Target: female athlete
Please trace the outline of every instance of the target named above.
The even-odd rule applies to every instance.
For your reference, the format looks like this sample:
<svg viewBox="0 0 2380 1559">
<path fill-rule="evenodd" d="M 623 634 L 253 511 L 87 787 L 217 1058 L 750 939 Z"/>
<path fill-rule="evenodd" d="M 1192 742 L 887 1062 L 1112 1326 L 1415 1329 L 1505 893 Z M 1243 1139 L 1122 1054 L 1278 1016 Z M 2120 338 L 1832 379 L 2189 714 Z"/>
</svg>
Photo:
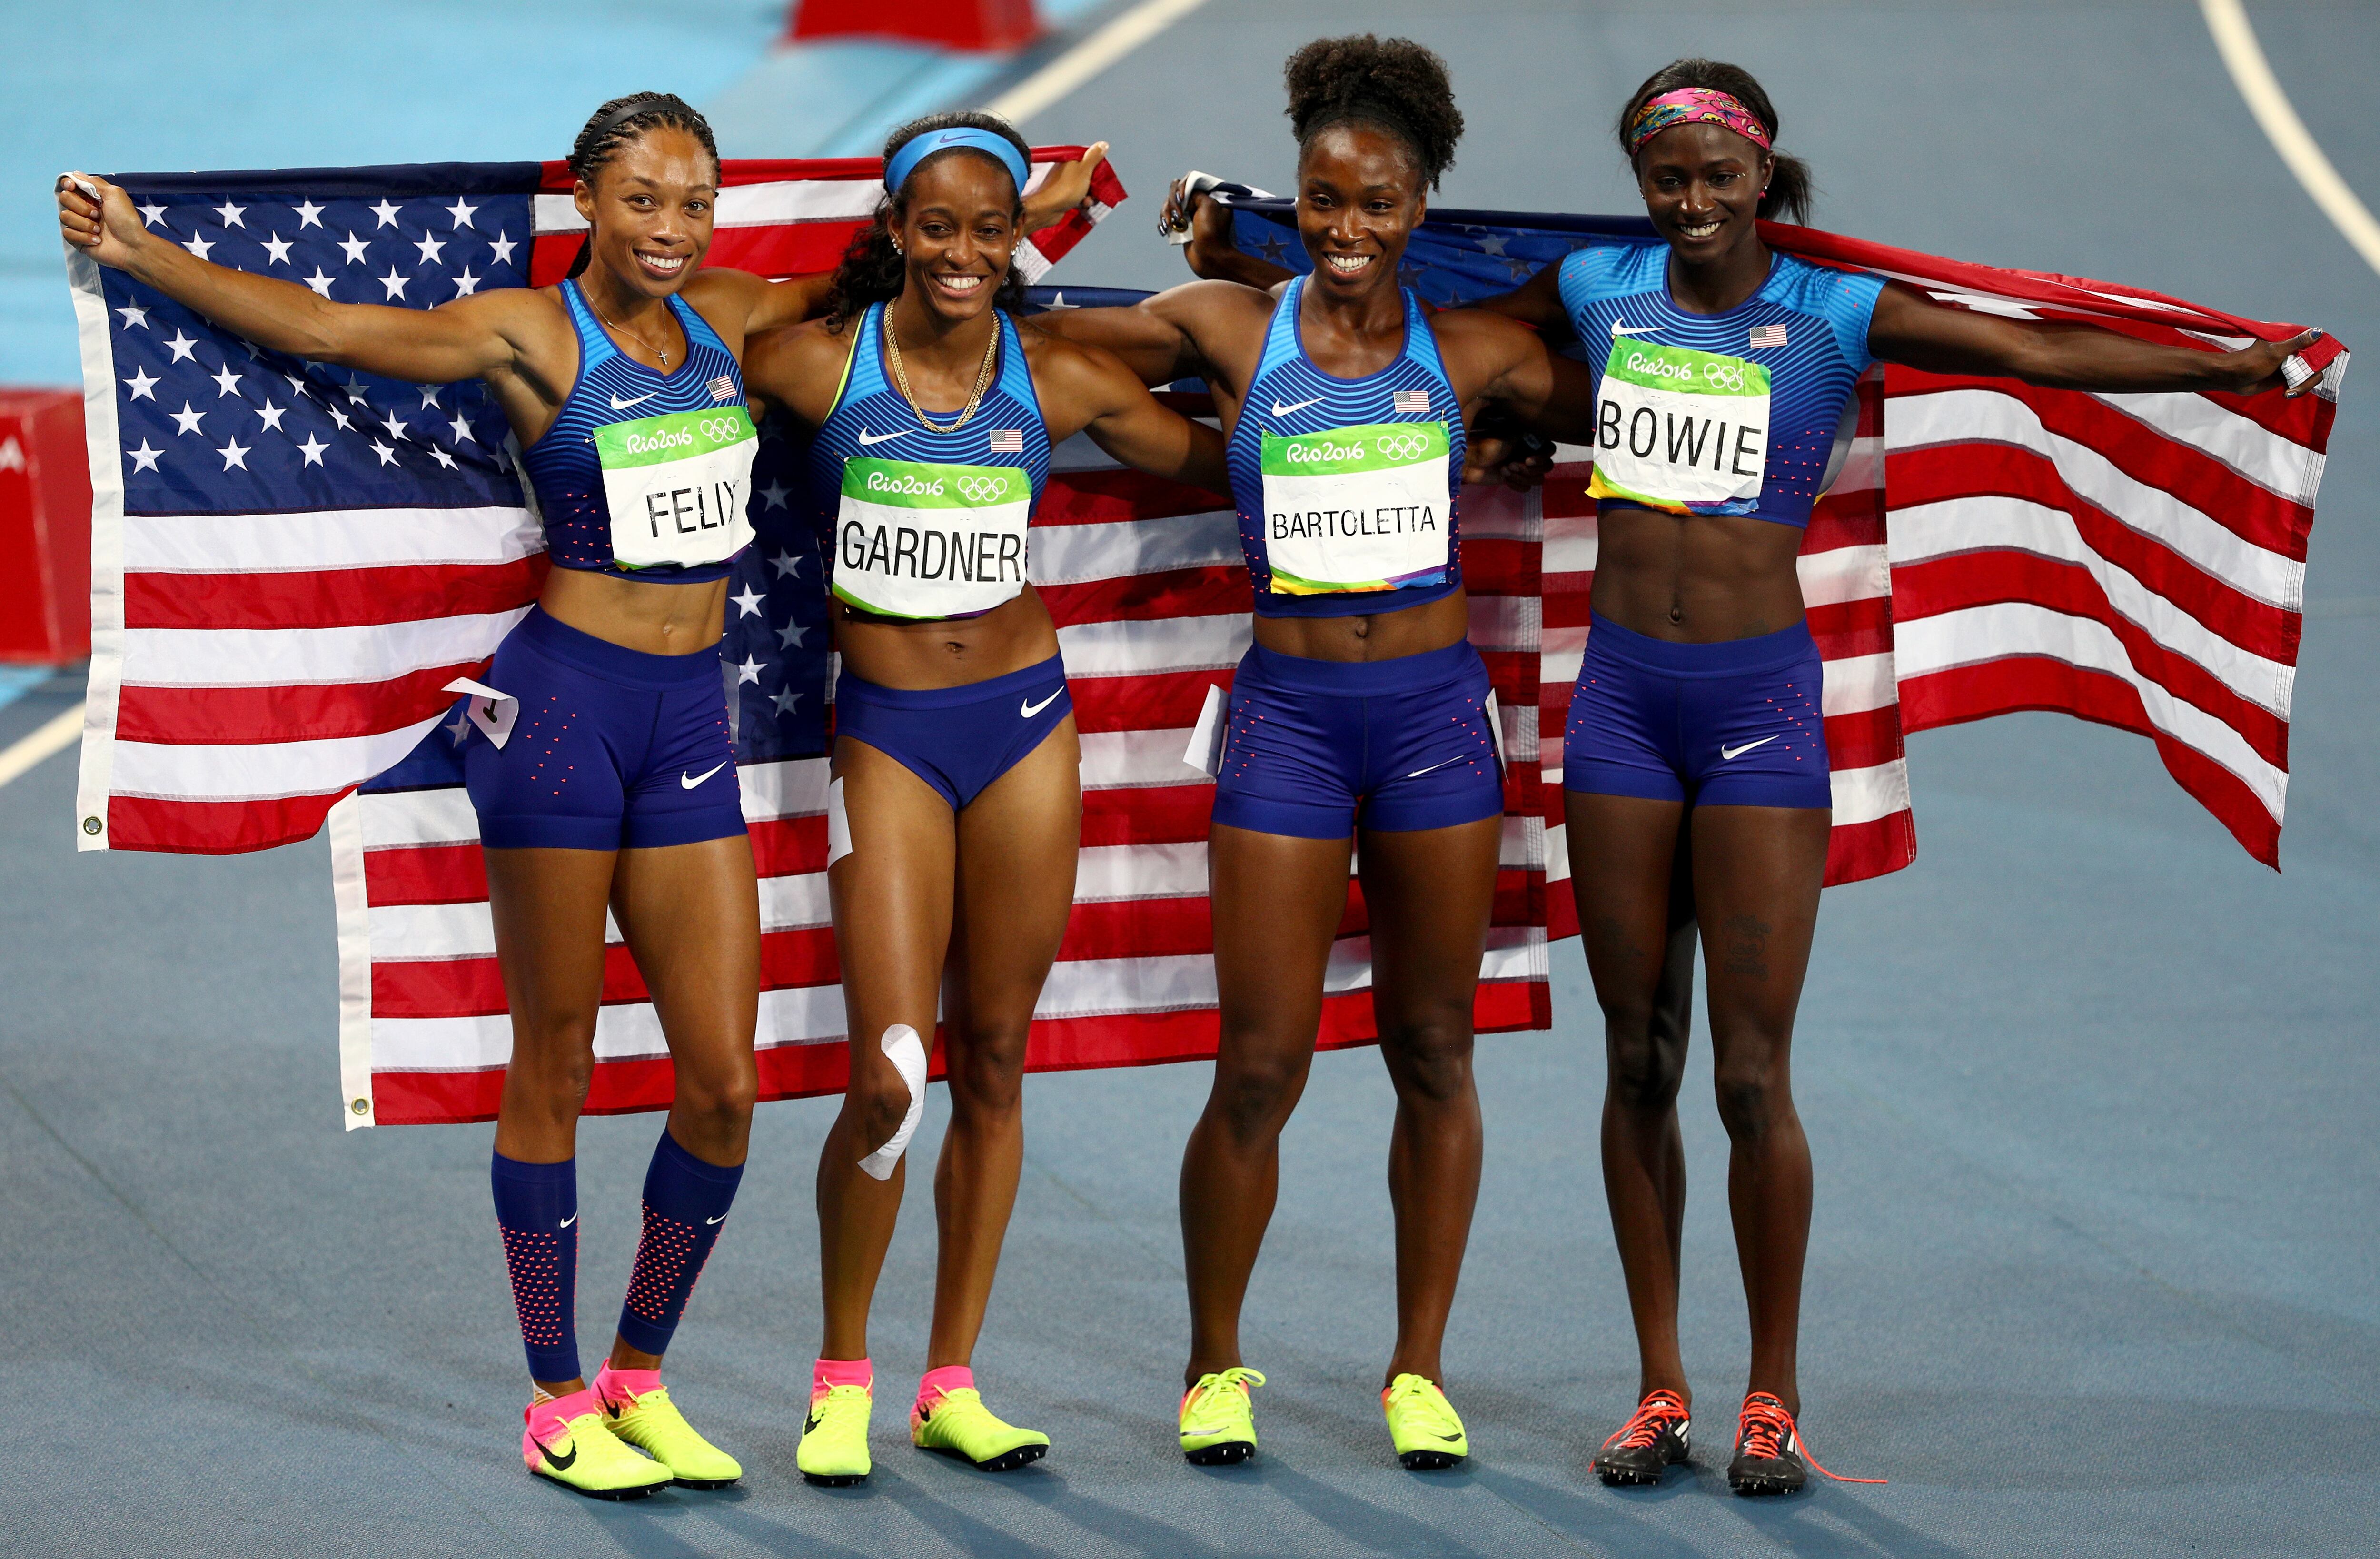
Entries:
<svg viewBox="0 0 2380 1559">
<path fill-rule="evenodd" d="M 1027 528 L 1055 445 L 1078 432 L 1139 469 L 1220 491 L 1226 481 L 1218 434 L 1167 409 L 1114 358 L 1015 320 L 1026 143 L 1004 122 L 982 114 L 940 114 L 901 128 L 885 148 L 887 200 L 834 274 L 828 318 L 754 339 L 747 365 L 753 390 L 814 430 L 805 499 L 830 561 L 834 640 L 842 657 L 829 809 L 829 874 L 851 1042 L 851 1082 L 817 1173 L 826 1330 L 797 1465 L 813 1483 L 849 1485 L 870 1474 L 868 1311 L 904 1191 L 904 1155 L 920 1113 L 939 999 L 953 1113 L 935 1175 L 941 1257 L 928 1364 L 909 1418 L 913 1443 L 996 1471 L 1025 1466 L 1047 1453 L 1047 1435 L 1002 1422 L 981 1402 L 969 1367 L 1022 1169 L 1021 1084 L 1032 1015 L 1070 917 L 1081 827 L 1080 751 L 1053 620 L 1026 577 Z"/>
<path fill-rule="evenodd" d="M 1649 1483 L 1688 1455 L 1691 1402 L 1675 1321 L 1685 1172 L 1675 1105 L 1686 1054 L 1677 939 L 1689 974 L 1697 916 L 1705 949 L 1718 1106 L 1731 1143 L 1730 1195 L 1751 1321 L 1751 1366 L 1728 1479 L 1743 1494 L 1791 1492 L 1806 1480 L 1795 1365 L 1800 1293 L 1813 1193 L 1810 1154 L 1790 1090 L 1789 1050 L 1828 853 L 1830 798 L 1818 654 L 1804 617 L 1795 558 L 1857 380 L 1873 359 L 2101 392 L 2263 391 L 2281 386 L 2283 360 L 2313 335 L 2222 353 L 2162 347 L 2084 324 L 2022 322 L 1943 306 L 1880 275 L 1822 267 L 1768 249 L 1755 221 L 1780 212 L 1805 220 L 1811 184 L 1805 164 L 1774 150 L 1779 119 L 1760 84 L 1739 67 L 1684 58 L 1653 74 L 1628 101 L 1617 128 L 1661 244 L 1597 243 L 1488 306 L 1585 347 L 1594 370 L 1598 546 L 1590 634 L 1565 733 L 1565 807 L 1577 908 L 1608 1040 L 1602 1143 L 1608 1195 L 1641 1352 L 1640 1407 L 1595 1457 L 1606 1483 Z"/>
<path fill-rule="evenodd" d="M 1222 1033 L 1212 1092 L 1186 1149 L 1180 1192 L 1194 1333 L 1179 1422 L 1182 1449 L 1201 1465 L 1245 1461 L 1257 1446 L 1238 1316 L 1277 1193 L 1279 1136 L 1304 1088 L 1318 1032 L 1326 965 L 1347 904 L 1352 843 L 1369 922 L 1378 1033 L 1399 1102 L 1389 1157 L 1397 1229 L 1397 1334 L 1382 1400 L 1396 1455 L 1411 1469 L 1450 1467 L 1468 1455 L 1467 1435 L 1442 1389 L 1440 1352 L 1479 1183 L 1482 1126 L 1472 1070 L 1473 1013 L 1495 885 L 1504 808 L 1500 735 L 1491 729 L 1488 675 L 1468 639 L 1455 510 L 1469 418 L 1490 404 L 1541 422 L 1563 374 L 1579 381 L 1566 402 L 1585 407 L 1584 371 L 1548 355 L 1535 335 L 1479 311 L 1428 317 L 1398 278 L 1399 261 L 1463 129 L 1442 60 L 1416 43 L 1364 36 L 1316 41 L 1287 62 L 1288 111 L 1299 145 L 1296 220 L 1314 274 L 1271 290 L 1232 280 L 1195 281 L 1128 309 L 1068 311 L 1050 328 L 1111 347 L 1152 384 L 1195 375 L 1208 383 L 1229 434 L 1232 486 L 1255 594 L 1254 639 L 1232 686 L 1210 832 L 1210 880 Z"/>
<path fill-rule="evenodd" d="M 424 384 L 481 378 L 509 420 L 544 518 L 552 567 L 536 605 L 498 648 L 465 762 L 478 814 L 512 1033 L 491 1174 L 534 1392 L 520 1448 L 530 1471 L 599 1498 L 636 1498 L 669 1482 L 710 1489 L 735 1482 L 741 1467 L 690 1429 L 660 1381 L 661 1361 L 742 1175 L 756 1083 L 753 1050 L 759 977 L 758 895 L 716 658 L 729 562 L 751 537 L 743 499 L 756 442 L 735 359 L 748 331 L 803 318 L 824 287 L 820 281 L 774 286 L 736 271 L 702 270 L 719 191 L 716 151 L 703 117 L 675 95 L 643 93 L 604 104 L 572 149 L 576 208 L 590 225 L 577 275 L 553 287 L 482 292 L 429 310 L 337 304 L 297 284 L 216 267 L 147 229 L 123 190 L 80 175 L 59 181 L 60 221 L 67 241 L 268 349 Z M 642 1236 L 613 1349 L 591 1386 L 582 1376 L 576 1339 L 576 1126 L 591 1076 L 607 908 L 614 915 L 652 996 L 675 1068 L 676 1095 L 644 1184 Z M 722 497 L 698 527 L 644 525 L 645 497 L 693 482 Z M 1054 219 L 1087 177 L 1090 158 L 1054 180 L 1042 213 Z M 672 452 L 658 462 L 636 451 L 659 440 Z"/>
</svg>

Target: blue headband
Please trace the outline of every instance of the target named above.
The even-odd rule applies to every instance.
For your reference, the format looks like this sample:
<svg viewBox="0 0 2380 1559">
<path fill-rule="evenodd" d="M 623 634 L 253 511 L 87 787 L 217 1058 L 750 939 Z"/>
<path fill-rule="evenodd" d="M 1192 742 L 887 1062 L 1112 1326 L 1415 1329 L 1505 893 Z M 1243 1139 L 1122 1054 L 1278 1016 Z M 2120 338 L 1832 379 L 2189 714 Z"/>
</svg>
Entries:
<svg viewBox="0 0 2380 1559">
<path fill-rule="evenodd" d="M 1021 198 L 1029 174 L 1028 163 L 1010 140 L 993 132 L 971 128 L 953 128 L 918 135 L 900 148 L 885 165 L 884 183 L 887 192 L 897 192 L 922 161 L 937 152 L 958 147 L 987 152 L 1007 169 Z"/>
</svg>

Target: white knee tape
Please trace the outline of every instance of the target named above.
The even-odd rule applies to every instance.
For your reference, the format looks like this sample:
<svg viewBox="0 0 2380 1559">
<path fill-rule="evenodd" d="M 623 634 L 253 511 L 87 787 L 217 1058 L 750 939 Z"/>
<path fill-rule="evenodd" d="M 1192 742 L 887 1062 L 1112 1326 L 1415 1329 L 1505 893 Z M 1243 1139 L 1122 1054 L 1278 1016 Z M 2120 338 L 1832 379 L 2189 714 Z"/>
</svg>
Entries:
<svg viewBox="0 0 2380 1559">
<path fill-rule="evenodd" d="M 831 781 L 828 793 L 827 818 L 828 846 L 828 865 L 830 869 L 839 860 L 852 852 L 851 835 L 844 798 L 844 779 L 838 777 Z"/>
<path fill-rule="evenodd" d="M 880 1181 L 888 1179 L 910 1140 L 921 1115 L 928 1066 L 926 1050 L 917 1030 L 906 1025 L 895 1025 L 885 1031 L 880 1041 L 882 1052 L 897 1069 L 909 1092 L 909 1102 L 898 1129 L 887 1142 L 857 1162 L 863 1172 Z"/>
</svg>

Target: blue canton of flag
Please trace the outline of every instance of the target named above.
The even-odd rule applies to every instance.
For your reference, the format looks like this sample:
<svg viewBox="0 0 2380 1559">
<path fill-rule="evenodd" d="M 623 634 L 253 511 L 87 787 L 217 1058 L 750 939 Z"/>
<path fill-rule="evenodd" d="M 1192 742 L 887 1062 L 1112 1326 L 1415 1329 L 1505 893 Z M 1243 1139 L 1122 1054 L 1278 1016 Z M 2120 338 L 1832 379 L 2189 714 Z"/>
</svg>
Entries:
<svg viewBox="0 0 2380 1559">
<path fill-rule="evenodd" d="M 801 523 L 796 496 L 807 440 L 775 417 L 763 423 L 752 476 L 754 493 L 749 512 L 756 538 L 733 566 L 721 654 L 740 764 L 823 753 L 826 749 L 826 679 L 830 639 L 823 561 L 811 529 Z"/>
<path fill-rule="evenodd" d="M 1429 302 L 1442 307 L 1472 302 L 1515 289 L 1543 268 L 1595 238 L 1623 238 L 1653 242 L 1656 236 L 1645 219 L 1550 215 L 1529 218 L 1531 226 L 1514 225 L 1514 213 L 1434 210 L 1426 223 L 1413 232 L 1400 264 L 1399 279 Z M 1297 238 L 1293 201 L 1281 198 L 1232 197 L 1233 239 L 1238 250 L 1299 274 L 1310 273 L 1314 264 Z"/>
</svg>

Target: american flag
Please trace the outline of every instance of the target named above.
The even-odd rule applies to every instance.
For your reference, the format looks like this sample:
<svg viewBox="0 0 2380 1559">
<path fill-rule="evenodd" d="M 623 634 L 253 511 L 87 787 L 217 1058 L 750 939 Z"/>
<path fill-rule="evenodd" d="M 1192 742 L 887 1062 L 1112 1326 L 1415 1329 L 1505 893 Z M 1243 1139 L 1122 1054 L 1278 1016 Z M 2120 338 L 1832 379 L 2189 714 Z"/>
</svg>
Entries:
<svg viewBox="0 0 2380 1559">
<path fill-rule="evenodd" d="M 1021 454 L 1023 450 L 1023 429 L 994 429 L 990 432 L 988 443 L 990 454 L 1003 453 Z"/>
<path fill-rule="evenodd" d="M 1834 774 L 1835 834 L 1828 880 L 1839 883 L 1898 869 L 1915 856 L 1902 734 L 2022 710 L 2057 710 L 2152 737 L 2170 774 L 2260 860 L 2277 867 L 2287 781 L 2287 739 L 2309 532 L 2348 352 L 2326 335 L 2301 354 L 2321 384 L 2300 399 L 2224 394 L 2095 395 L 1879 366 L 1859 386 L 1858 436 L 1803 540 L 1803 591 L 1828 670 L 1824 703 Z M 1878 271 L 1955 306 L 2015 317 L 2084 321 L 2161 343 L 2212 349 L 2290 337 L 2301 326 L 2247 320 L 2133 286 L 1967 263 L 1782 225 L 1762 225 L 1771 246 L 1817 262 Z M 1446 305 L 1504 292 L 1585 242 L 1660 242 L 1643 218 L 1441 211 L 1414 237 L 1401 274 L 1430 300 Z M 1583 463 L 1558 468 L 1545 493 L 1543 742 L 1551 880 L 1568 876 L 1559 803 L 1560 735 L 1586 632 L 1596 530 Z M 1288 201 L 1229 196 L 1240 249 L 1304 270 Z M 1576 931 L 1568 893 L 1549 895 L 1554 934 Z"/>
<path fill-rule="evenodd" d="M 1782 323 L 1753 326 L 1748 333 L 1747 348 L 1753 350 L 1783 348 L 1788 345 L 1787 329 Z"/>
<path fill-rule="evenodd" d="M 1393 412 L 1403 415 L 1427 415 L 1430 408 L 1428 392 L 1418 390 L 1392 391 L 1391 400 Z"/>
</svg>

